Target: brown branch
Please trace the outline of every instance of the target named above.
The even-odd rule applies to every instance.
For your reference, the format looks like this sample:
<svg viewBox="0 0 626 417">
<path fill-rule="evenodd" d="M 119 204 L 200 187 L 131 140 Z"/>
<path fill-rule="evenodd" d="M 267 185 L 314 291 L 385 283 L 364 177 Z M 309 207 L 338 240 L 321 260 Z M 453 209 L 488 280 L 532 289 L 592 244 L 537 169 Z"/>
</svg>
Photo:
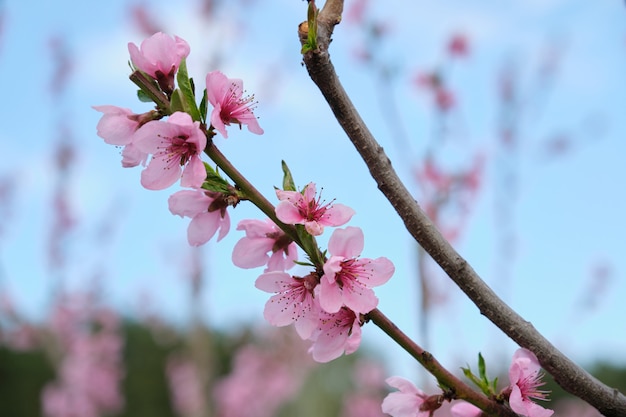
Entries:
<svg viewBox="0 0 626 417">
<path fill-rule="evenodd" d="M 483 314 L 507 335 L 521 346 L 529 349 L 535 353 L 544 369 L 552 375 L 557 383 L 567 391 L 579 397 L 595 407 L 606 417 L 626 417 L 626 397 L 616 389 L 606 386 L 569 359 L 536 330 L 531 323 L 525 320 L 500 299 L 463 258 L 456 252 L 422 210 L 397 175 L 383 149 L 375 139 L 361 118 L 338 79 L 328 53 L 328 47 L 334 26 L 341 21 L 342 0 L 328 0 L 318 16 L 318 50 L 308 52 L 302 57 L 311 78 L 321 91 L 338 121 L 367 165 L 380 190 L 390 202 L 404 222 L 408 231 L 459 287 L 476 305 Z M 306 26 L 300 24 L 299 33 L 301 39 Z"/>
<path fill-rule="evenodd" d="M 408 352 L 430 373 L 435 377 L 442 388 L 446 387 L 454 390 L 454 399 L 463 399 L 477 406 L 490 416 L 507 417 L 515 417 L 518 415 L 507 407 L 475 391 L 468 385 L 455 376 L 439 363 L 435 357 L 430 353 L 424 350 L 405 334 L 379 310 L 375 309 L 365 316 L 372 321 L 399 345 Z"/>
</svg>

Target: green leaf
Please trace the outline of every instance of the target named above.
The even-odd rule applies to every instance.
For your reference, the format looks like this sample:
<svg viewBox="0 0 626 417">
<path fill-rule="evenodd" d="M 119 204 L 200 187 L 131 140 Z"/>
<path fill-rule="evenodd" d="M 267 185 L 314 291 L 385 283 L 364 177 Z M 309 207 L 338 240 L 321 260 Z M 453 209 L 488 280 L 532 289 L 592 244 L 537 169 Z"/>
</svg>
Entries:
<svg viewBox="0 0 626 417">
<path fill-rule="evenodd" d="M 208 90 L 204 89 L 202 99 L 199 108 L 200 116 L 202 123 L 206 124 L 207 118 L 207 100 L 208 102 L 207 95 L 207 91 Z"/>
<path fill-rule="evenodd" d="M 482 380 L 486 382 L 488 382 L 488 380 L 486 374 L 486 367 L 484 359 L 482 356 L 480 352 L 479 351 L 478 358 L 478 363 L 479 375 Z"/>
<path fill-rule="evenodd" d="M 147 93 L 140 89 L 140 90 L 137 91 L 137 95 L 138 99 L 142 102 L 148 103 L 152 103 L 153 101 L 150 95 L 147 94 Z"/>
<path fill-rule="evenodd" d="M 226 180 L 220 176 L 218 172 L 211 167 L 207 162 L 203 162 L 207 173 L 207 177 L 201 188 L 211 191 L 215 191 L 223 193 L 230 193 L 230 186 Z"/>
<path fill-rule="evenodd" d="M 196 104 L 194 90 L 192 83 L 188 75 L 185 58 L 182 58 L 177 75 L 177 80 L 178 86 L 182 94 L 182 99 L 184 106 L 194 121 L 201 121 L 200 113 Z"/>
<path fill-rule="evenodd" d="M 281 161 L 282 168 L 283 174 L 284 172 L 283 181 L 283 190 L 288 191 L 296 191 L 296 187 L 291 173 L 289 168 L 284 160 Z"/>
<path fill-rule="evenodd" d="M 301 50 L 301 54 L 318 49 L 317 40 L 317 20 L 318 10 L 315 4 L 314 0 L 309 1 L 307 13 L 307 17 L 308 31 L 307 41 L 303 45 Z"/>
<path fill-rule="evenodd" d="M 184 112 L 188 112 L 186 108 L 185 109 L 185 104 L 182 93 L 181 93 L 180 89 L 176 89 L 172 94 L 172 95 L 170 103 L 170 109 L 172 113 L 179 111 Z"/>
</svg>

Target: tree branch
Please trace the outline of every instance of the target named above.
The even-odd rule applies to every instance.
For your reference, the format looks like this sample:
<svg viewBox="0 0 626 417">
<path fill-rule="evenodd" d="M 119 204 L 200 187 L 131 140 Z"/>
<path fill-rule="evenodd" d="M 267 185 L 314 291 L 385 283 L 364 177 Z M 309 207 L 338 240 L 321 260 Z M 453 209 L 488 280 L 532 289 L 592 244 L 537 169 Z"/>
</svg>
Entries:
<svg viewBox="0 0 626 417">
<path fill-rule="evenodd" d="M 368 167 L 378 187 L 395 209 L 404 222 L 406 228 L 415 239 L 459 287 L 475 304 L 483 314 L 507 335 L 521 346 L 529 349 L 535 353 L 544 369 L 552 375 L 557 383 L 567 391 L 579 397 L 595 407 L 607 417 L 626 417 L 626 397 L 617 390 L 603 384 L 569 359 L 536 330 L 531 323 L 525 320 L 500 299 L 463 258 L 456 252 L 422 210 L 397 175 L 387 155 L 368 129 L 343 88 L 331 63 L 328 49 L 334 26 L 340 22 L 343 0 L 328 0 L 317 17 L 318 29 L 318 49 L 304 54 L 303 59 L 310 76 L 325 98 L 338 121 Z M 302 23 L 299 27 L 300 40 L 308 27 Z"/>
</svg>

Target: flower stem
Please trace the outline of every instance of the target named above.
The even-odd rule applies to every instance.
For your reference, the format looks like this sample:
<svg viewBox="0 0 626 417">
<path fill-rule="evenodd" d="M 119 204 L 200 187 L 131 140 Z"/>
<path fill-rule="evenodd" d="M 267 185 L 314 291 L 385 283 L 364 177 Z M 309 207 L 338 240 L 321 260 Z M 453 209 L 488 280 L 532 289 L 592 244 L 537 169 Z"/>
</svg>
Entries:
<svg viewBox="0 0 626 417">
<path fill-rule="evenodd" d="M 139 70 L 135 70 L 128 78 L 134 83 L 145 93 L 154 101 L 158 109 L 168 114 L 170 113 L 170 103 L 165 94 L 161 91 Z"/>
</svg>

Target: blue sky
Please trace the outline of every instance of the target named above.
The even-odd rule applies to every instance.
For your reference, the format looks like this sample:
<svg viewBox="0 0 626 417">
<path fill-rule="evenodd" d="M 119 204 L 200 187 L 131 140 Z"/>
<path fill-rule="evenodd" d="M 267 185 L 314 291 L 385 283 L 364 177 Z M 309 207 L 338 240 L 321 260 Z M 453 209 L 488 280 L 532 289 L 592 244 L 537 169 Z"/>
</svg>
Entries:
<svg viewBox="0 0 626 417">
<path fill-rule="evenodd" d="M 470 39 L 471 55 L 454 67 L 450 81 L 459 94 L 461 111 L 455 123 L 455 138 L 441 151 L 448 164 L 466 163 L 466 149 L 478 149 L 487 156 L 486 176 L 468 225 L 456 247 L 497 292 L 567 354 L 584 363 L 600 358 L 626 363 L 625 242 L 626 118 L 622 117 L 626 103 L 626 11 L 621 1 L 548 0 L 494 2 L 451 1 L 391 1 L 371 14 L 389 24 L 391 39 L 378 52 L 398 69 L 392 89 L 400 104 L 398 115 L 411 140 L 411 149 L 399 147 L 381 113 L 385 98 L 377 92 L 374 74 L 355 61 L 350 50 L 361 39 L 357 28 L 346 23 L 337 27 L 331 52 L 339 74 L 355 104 L 401 174 L 415 190 L 406 156 L 419 161 L 434 129 L 429 100 L 411 84 L 416 70 L 429 70 L 440 62 L 444 45 L 452 34 L 462 30 Z M 78 289 L 100 272 L 104 299 L 131 314 L 141 310 L 140 299 L 151 298 L 151 309 L 173 321 L 183 322 L 190 312 L 185 275 L 191 258 L 185 235 L 188 221 L 170 215 L 166 198 L 178 188 L 153 193 L 139 186 L 140 169 L 121 169 L 119 152 L 94 134 L 99 115 L 90 105 L 111 104 L 140 111 L 148 108 L 134 99 L 134 86 L 128 81 L 127 42 L 140 43 L 143 38 L 129 16 L 130 2 L 44 2 L 35 9 L 22 1 L 3 1 L 4 25 L 0 46 L 0 72 L 5 86 L 1 138 L 4 157 L 0 175 L 14 178 L 17 184 L 12 212 L 0 242 L 1 283 L 29 316 L 40 317 L 45 311 L 54 277 L 47 269 L 46 244 L 50 228 L 50 207 L 55 180 L 52 159 L 61 119 L 70 126 L 78 157 L 68 184 L 77 226 L 67 244 L 66 282 Z M 198 19 L 196 2 L 149 2 L 151 12 L 169 33 L 180 35 L 192 46 L 187 65 L 199 85 L 208 70 L 219 69 L 232 78 L 243 78 L 245 89 L 256 94 L 263 137 L 236 131 L 215 143 L 260 189 L 269 192 L 281 182 L 280 160 L 286 160 L 300 186 L 312 181 L 324 188 L 324 197 L 353 207 L 357 213 L 349 225 L 362 227 L 366 235 L 364 257 L 386 256 L 394 262 L 398 271 L 389 283 L 378 290 L 381 310 L 411 335 L 417 335 L 417 319 L 414 244 L 381 194 L 302 67 L 295 27 L 305 16 L 306 2 L 282 0 L 265 4 L 232 2 L 209 23 Z M 557 44 L 562 52 L 558 73 L 538 112 L 529 111 L 522 120 L 516 171 L 520 182 L 512 216 L 518 249 L 506 280 L 498 278 L 493 188 L 499 172 L 494 164 L 497 115 L 495 80 L 504 61 L 512 62 L 526 91 L 546 45 Z M 203 309 L 206 320 L 223 328 L 261 319 L 266 295 L 252 285 L 259 272 L 239 270 L 230 263 L 230 251 L 242 234 L 234 230 L 237 220 L 259 217 L 252 208 L 241 205 L 232 214 L 233 228 L 224 241 L 203 247 L 207 280 Z M 505 362 L 514 348 L 442 274 L 439 282 L 450 301 L 433 312 L 431 350 L 453 368 L 473 362 L 477 352 Z M 74 64 L 68 89 L 59 97 L 51 97 L 49 87 L 53 66 L 48 45 L 52 35 L 66 39 Z M 610 265 L 610 278 L 600 303 L 591 311 L 581 310 L 579 302 L 588 289 L 594 265 Z M 398 370 L 411 361 L 370 324 L 364 328 L 364 342 L 394 359 Z M 562 132 L 576 144 L 564 156 L 547 161 L 541 158 L 544 141 Z M 113 219 L 110 241 L 98 242 L 98 227 Z M 208 57 L 221 55 L 219 66 Z"/>
</svg>

